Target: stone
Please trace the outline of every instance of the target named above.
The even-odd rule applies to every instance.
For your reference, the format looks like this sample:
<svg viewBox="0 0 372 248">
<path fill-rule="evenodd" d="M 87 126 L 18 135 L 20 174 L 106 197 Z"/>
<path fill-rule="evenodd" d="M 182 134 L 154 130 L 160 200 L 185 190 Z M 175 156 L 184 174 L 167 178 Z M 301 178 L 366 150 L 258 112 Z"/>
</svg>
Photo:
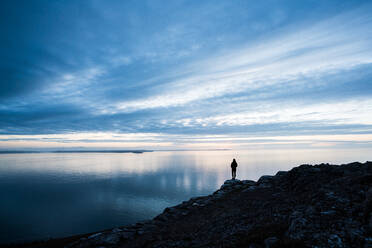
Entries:
<svg viewBox="0 0 372 248">
<path fill-rule="evenodd" d="M 336 234 L 331 234 L 328 240 L 328 244 L 330 248 L 341 248 L 345 247 L 340 237 Z"/>
<path fill-rule="evenodd" d="M 288 172 L 286 171 L 278 171 L 275 176 L 279 176 L 279 177 L 287 175 Z"/>
<path fill-rule="evenodd" d="M 333 216 L 337 214 L 338 213 L 334 210 L 326 210 L 328 211 L 323 211 L 319 214 L 326 216 Z"/>
<path fill-rule="evenodd" d="M 242 185 L 234 185 L 233 188 L 236 189 L 240 189 L 244 186 Z"/>
<path fill-rule="evenodd" d="M 243 183 L 239 180 L 237 179 L 229 179 L 231 180 L 226 180 L 224 183 L 224 185 L 231 185 L 240 184 Z"/>
<path fill-rule="evenodd" d="M 114 233 L 122 232 L 123 230 L 119 228 L 115 228 L 111 231 Z"/>
<path fill-rule="evenodd" d="M 87 237 L 89 238 L 87 239 L 92 239 L 97 237 L 103 234 L 101 233 L 96 233 Z"/>
<path fill-rule="evenodd" d="M 366 237 L 364 240 L 364 248 L 372 248 L 372 237 Z"/>
<path fill-rule="evenodd" d="M 263 175 L 265 176 L 261 176 L 257 182 L 259 184 L 264 184 L 271 183 L 274 177 L 275 176 L 267 175 Z"/>
<path fill-rule="evenodd" d="M 244 186 L 252 186 L 256 184 L 256 182 L 252 180 L 243 180 L 241 181 Z"/>
<path fill-rule="evenodd" d="M 251 186 L 243 190 L 241 191 L 243 192 L 251 192 L 255 190 L 256 188 L 257 190 L 257 186 Z"/>
<path fill-rule="evenodd" d="M 104 239 L 103 237 L 101 241 L 103 243 L 110 244 L 114 244 L 118 243 L 119 240 L 121 235 L 120 235 L 116 233 L 112 233 L 108 235 L 105 235 Z"/>
<path fill-rule="evenodd" d="M 276 237 L 270 237 L 266 239 L 265 238 L 264 243 L 266 248 L 270 248 L 274 247 L 278 242 L 280 240 Z"/>
</svg>

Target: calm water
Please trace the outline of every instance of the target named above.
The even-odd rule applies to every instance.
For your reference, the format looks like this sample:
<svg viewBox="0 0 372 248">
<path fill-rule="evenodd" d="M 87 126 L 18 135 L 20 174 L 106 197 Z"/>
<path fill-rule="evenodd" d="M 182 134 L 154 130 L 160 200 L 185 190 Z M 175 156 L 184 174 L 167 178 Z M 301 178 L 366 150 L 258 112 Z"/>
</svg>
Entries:
<svg viewBox="0 0 372 248">
<path fill-rule="evenodd" d="M 238 163 L 238 178 L 257 180 L 263 174 L 274 174 L 279 170 L 286 170 L 303 163 L 343 163 L 372 160 L 371 149 L 363 150 L 308 150 L 223 151 L 153 152 L 140 154 L 104 153 L 53 153 L 31 154 L 0 154 L 0 242 L 15 242 L 53 237 L 58 237 L 94 231 L 132 223 L 153 217 L 160 213 L 165 207 L 175 205 L 191 197 L 209 194 L 216 190 L 230 175 L 229 163 L 235 157 Z"/>
</svg>

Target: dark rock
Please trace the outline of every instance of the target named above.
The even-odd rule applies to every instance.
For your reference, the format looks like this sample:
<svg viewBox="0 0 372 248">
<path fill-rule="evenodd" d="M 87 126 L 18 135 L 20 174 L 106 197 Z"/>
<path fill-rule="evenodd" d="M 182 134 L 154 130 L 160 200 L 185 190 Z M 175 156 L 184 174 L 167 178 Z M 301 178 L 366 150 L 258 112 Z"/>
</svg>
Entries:
<svg viewBox="0 0 372 248">
<path fill-rule="evenodd" d="M 341 248 L 345 247 L 340 237 L 336 234 L 331 234 L 329 238 L 328 239 L 328 247 L 333 248 Z"/>
<path fill-rule="evenodd" d="M 262 176 L 261 176 L 258 181 L 257 183 L 260 184 L 267 183 L 271 183 L 274 178 L 274 176 L 266 175 Z"/>
<path fill-rule="evenodd" d="M 266 239 L 265 238 L 264 243 L 266 248 L 270 248 L 275 247 L 275 246 L 278 242 L 279 241 L 277 237 L 270 237 Z"/>
</svg>

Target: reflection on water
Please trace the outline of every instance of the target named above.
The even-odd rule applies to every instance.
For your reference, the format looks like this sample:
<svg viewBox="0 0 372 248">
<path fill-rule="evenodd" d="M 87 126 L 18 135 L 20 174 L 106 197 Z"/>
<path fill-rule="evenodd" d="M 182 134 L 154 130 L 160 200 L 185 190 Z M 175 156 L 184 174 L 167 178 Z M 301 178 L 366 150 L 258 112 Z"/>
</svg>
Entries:
<svg viewBox="0 0 372 248">
<path fill-rule="evenodd" d="M 232 151 L 210 151 L 154 152 L 140 154 L 100 153 L 55 153 L 33 154 L 0 154 L 0 194 L 1 198 L 0 211 L 0 242 L 19 241 L 70 235 L 94 231 L 132 223 L 153 217 L 161 212 L 165 207 L 177 204 L 194 196 L 210 194 L 218 188 L 230 175 L 230 165 L 232 158 L 236 158 L 238 163 L 237 178 L 256 179 L 265 174 L 274 174 L 279 170 L 286 170 L 303 163 L 346 163 L 354 161 L 367 161 L 371 150 L 315 150 L 310 151 L 296 150 Z"/>
</svg>

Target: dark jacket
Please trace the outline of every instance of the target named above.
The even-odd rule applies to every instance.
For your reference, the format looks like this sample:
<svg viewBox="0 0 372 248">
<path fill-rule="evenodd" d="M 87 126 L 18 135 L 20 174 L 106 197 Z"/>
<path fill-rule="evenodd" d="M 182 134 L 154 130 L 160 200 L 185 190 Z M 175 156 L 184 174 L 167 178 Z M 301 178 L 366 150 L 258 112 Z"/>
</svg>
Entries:
<svg viewBox="0 0 372 248">
<path fill-rule="evenodd" d="M 231 167 L 232 169 L 236 169 L 236 168 L 238 165 L 236 161 L 234 159 L 232 163 L 231 162 Z"/>
</svg>

